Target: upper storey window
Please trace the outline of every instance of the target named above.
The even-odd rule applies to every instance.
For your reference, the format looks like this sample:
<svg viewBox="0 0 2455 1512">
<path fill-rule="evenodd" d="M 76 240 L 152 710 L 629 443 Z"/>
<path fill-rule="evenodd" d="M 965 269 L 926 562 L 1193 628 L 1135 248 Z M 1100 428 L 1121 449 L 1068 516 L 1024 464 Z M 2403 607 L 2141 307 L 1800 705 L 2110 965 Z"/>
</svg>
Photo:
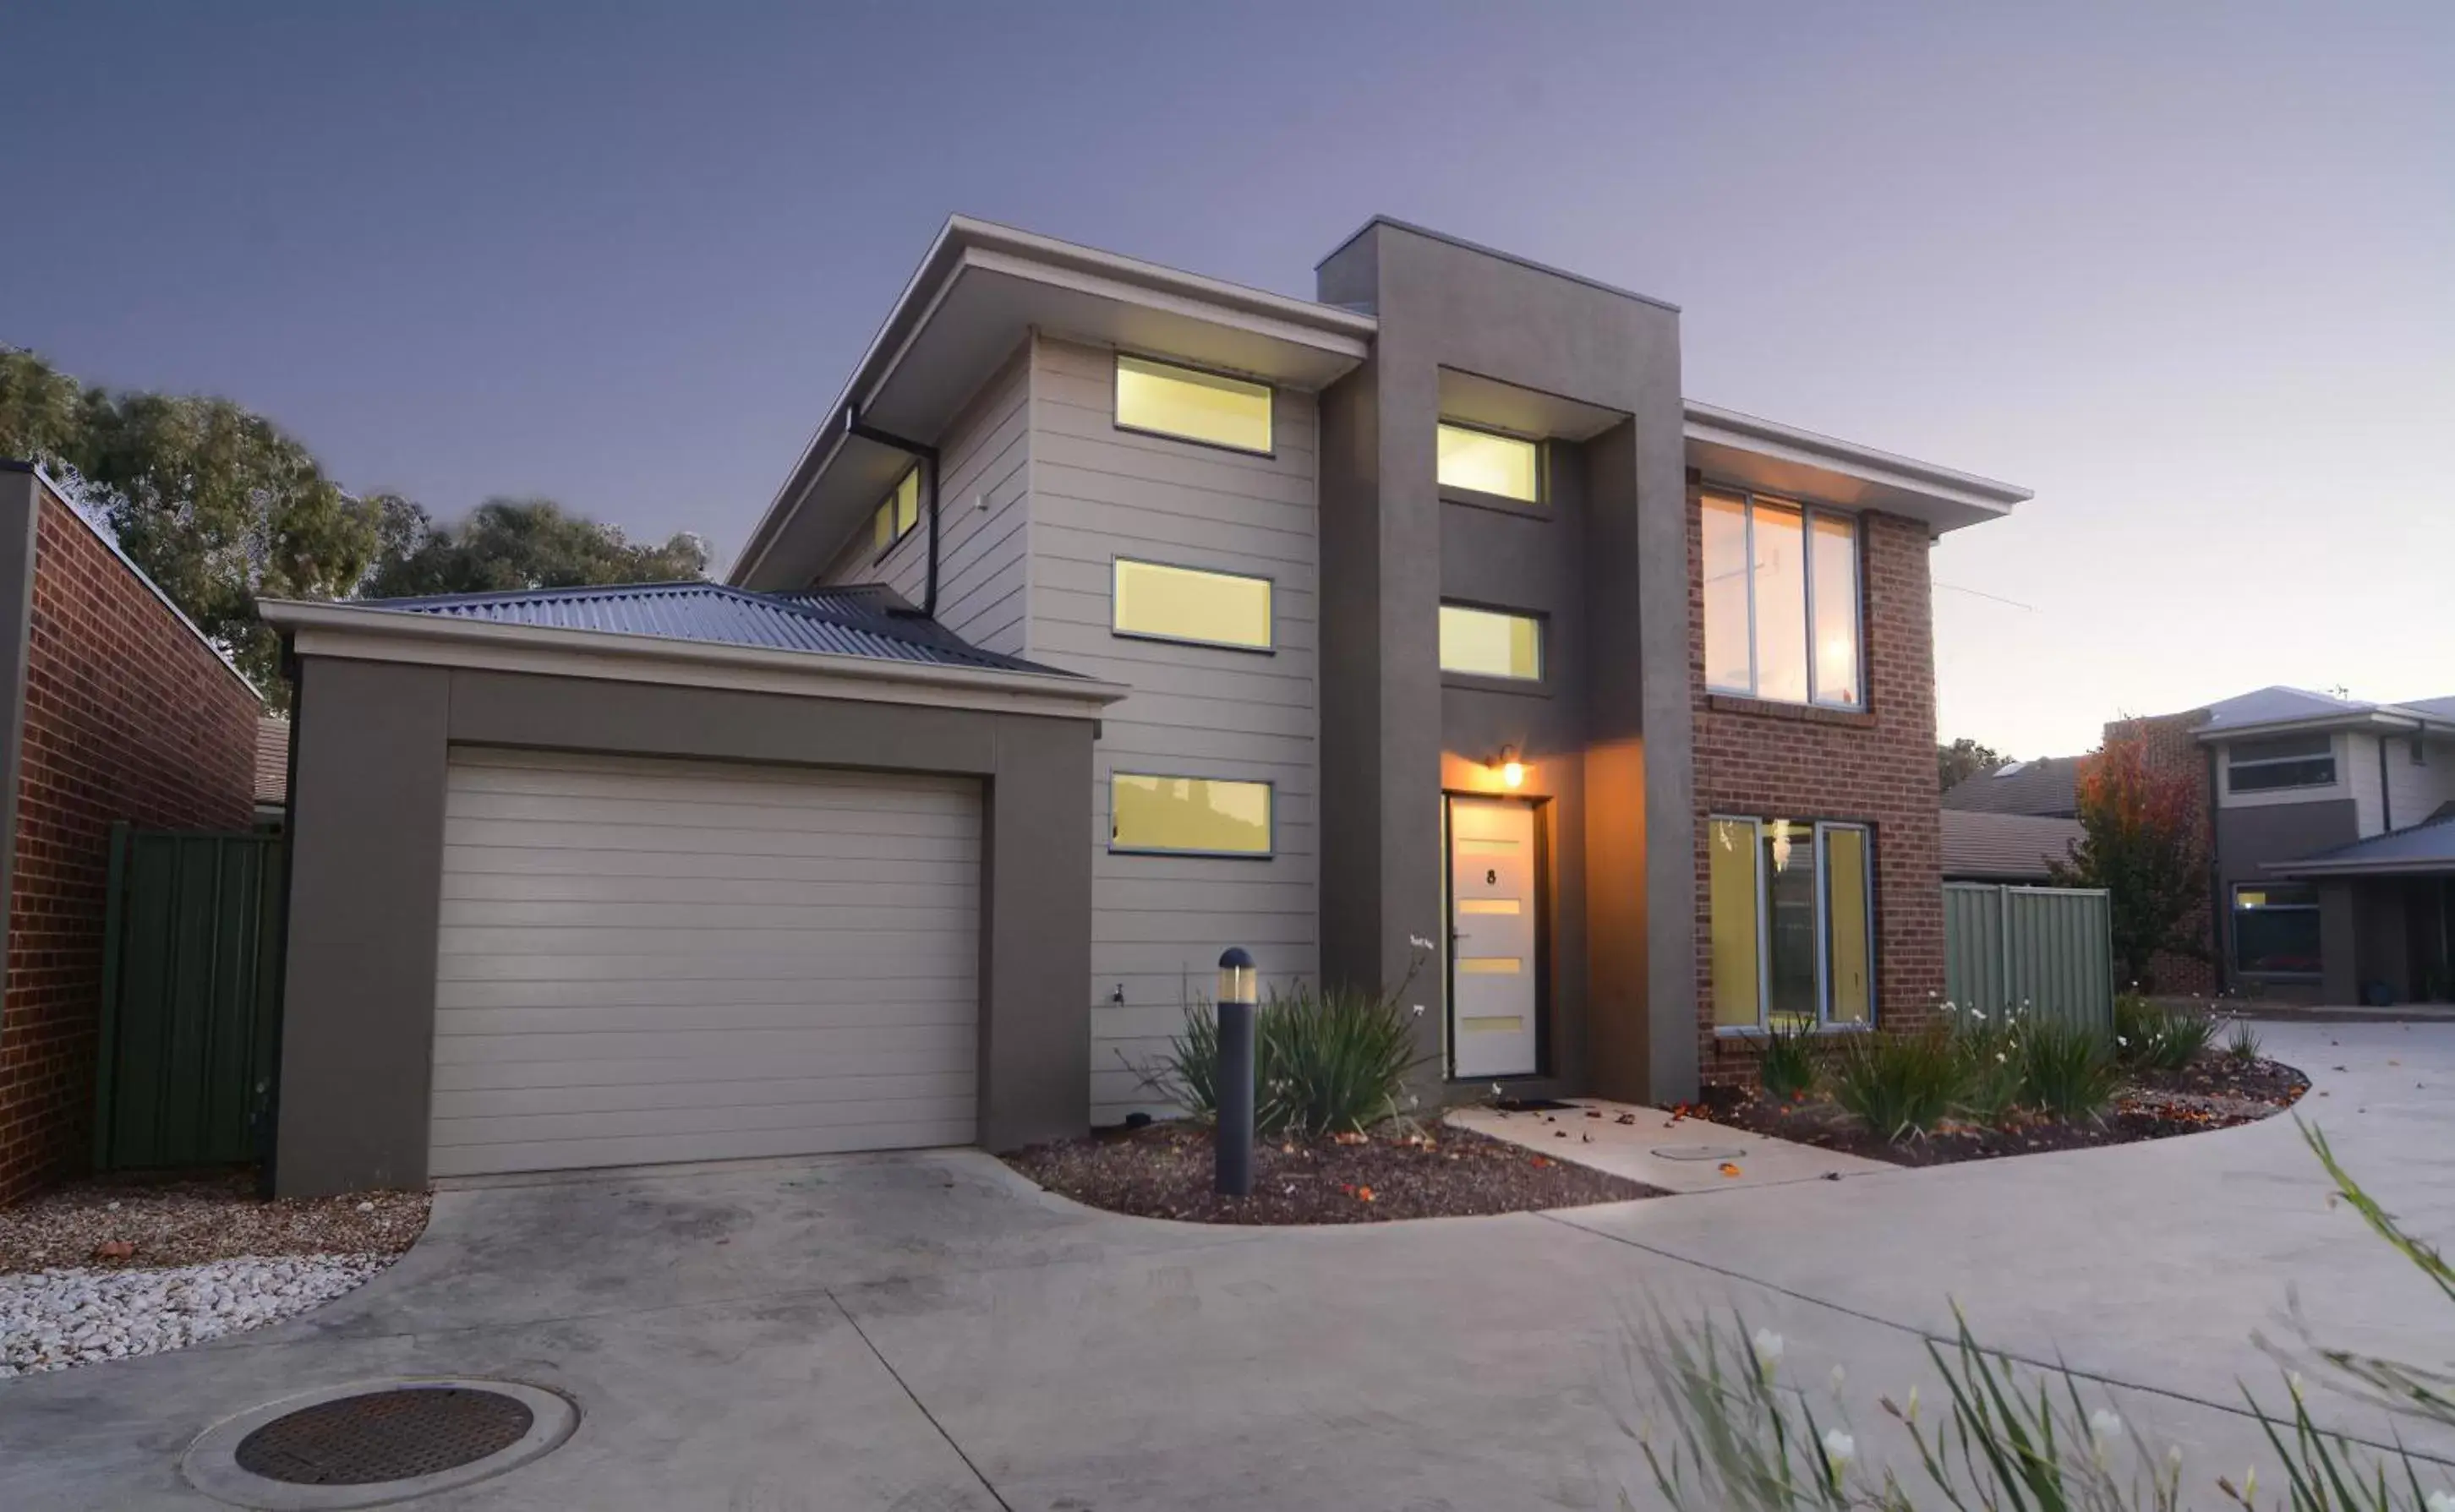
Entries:
<svg viewBox="0 0 2455 1512">
<path fill-rule="evenodd" d="M 1516 437 L 1443 422 L 1437 426 L 1437 480 L 1440 487 L 1491 495 L 1528 504 L 1541 503 L 1539 444 Z"/>
<path fill-rule="evenodd" d="M 1772 700 L 1846 708 L 1864 707 L 1858 525 L 1854 517 L 1746 494 L 1707 494 L 1703 499 L 1703 573 L 1706 675 L 1709 688 Z"/>
<path fill-rule="evenodd" d="M 873 513 L 873 538 L 876 551 L 882 555 L 915 528 L 919 518 L 919 466 L 909 468 Z"/>
<path fill-rule="evenodd" d="M 2320 734 L 2232 742 L 2227 751 L 2227 791 L 2242 794 L 2302 788 L 2329 788 L 2336 784 L 2336 762 L 2332 736 Z"/>
<path fill-rule="evenodd" d="M 1266 455 L 1272 451 L 1271 389 L 1265 384 L 1119 353 L 1116 358 L 1115 416 L 1118 427 Z"/>
</svg>

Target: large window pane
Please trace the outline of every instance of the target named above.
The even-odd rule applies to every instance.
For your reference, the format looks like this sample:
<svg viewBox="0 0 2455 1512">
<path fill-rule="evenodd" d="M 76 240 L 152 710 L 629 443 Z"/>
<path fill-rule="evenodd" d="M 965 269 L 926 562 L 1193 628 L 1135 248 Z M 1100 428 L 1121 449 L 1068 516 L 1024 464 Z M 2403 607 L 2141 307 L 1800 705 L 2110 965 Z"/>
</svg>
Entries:
<svg viewBox="0 0 2455 1512">
<path fill-rule="evenodd" d="M 1539 448 L 1535 442 L 1442 423 L 1437 428 L 1437 480 L 1440 486 L 1487 494 L 1529 503 L 1539 502 Z"/>
<path fill-rule="evenodd" d="M 1817 978 L 1819 951 L 1816 872 L 1813 825 L 1773 818 L 1761 824 L 1761 850 L 1766 879 L 1767 927 L 1767 1001 L 1769 1021 L 1778 1028 L 1814 1026 L 1818 1018 Z"/>
<path fill-rule="evenodd" d="M 1749 636 L 1748 567 L 1746 506 L 1742 500 L 1708 495 L 1703 499 L 1703 543 L 1702 561 L 1706 674 L 1709 686 L 1741 692 L 1753 692 Z"/>
<path fill-rule="evenodd" d="M 1848 517 L 1818 514 L 1813 519 L 1815 694 L 1816 702 L 1855 706 L 1861 701 L 1859 683 L 1859 635 L 1856 521 Z"/>
<path fill-rule="evenodd" d="M 1268 649 L 1272 644 L 1272 584 L 1265 578 L 1201 571 L 1119 558 L 1113 564 L 1112 628 L 1122 633 L 1243 648 Z"/>
<path fill-rule="evenodd" d="M 1756 501 L 1753 514 L 1754 602 L 1755 629 L 1756 696 L 1767 699 L 1805 703 L 1808 698 L 1805 543 L 1803 513 L 1797 509 Z"/>
<path fill-rule="evenodd" d="M 1439 658 L 1443 671 L 1501 678 L 1533 680 L 1541 678 L 1539 621 L 1533 617 L 1444 604 L 1439 609 Z"/>
<path fill-rule="evenodd" d="M 1118 425 L 1245 451 L 1266 454 L 1271 450 L 1271 391 L 1267 385 L 1121 354 L 1116 358 L 1116 416 Z"/>
<path fill-rule="evenodd" d="M 1866 831 L 1853 827 L 1830 826 L 1823 830 L 1827 899 L 1826 917 L 1830 1023 L 1864 1024 L 1870 1021 L 1873 991 L 1870 954 L 1869 862 Z"/>
<path fill-rule="evenodd" d="M 2315 889 L 2303 883 L 2236 887 L 2233 914 L 2236 968 L 2245 973 L 2316 976 L 2322 971 L 2321 924 Z"/>
<path fill-rule="evenodd" d="M 2322 734 L 2234 742 L 2227 751 L 2228 791 L 2244 793 L 2335 785 L 2336 768 L 2332 736 Z"/>
<path fill-rule="evenodd" d="M 1709 900 L 1714 1022 L 1720 1027 L 1752 1027 L 1760 1022 L 1761 1006 L 1759 986 L 1757 855 L 1755 826 L 1751 820 L 1715 818 L 1709 824 Z"/>
<path fill-rule="evenodd" d="M 1116 850 L 1190 852 L 1228 855 L 1268 855 L 1271 850 L 1271 788 L 1267 783 L 1119 773 L 1111 776 L 1111 844 Z"/>
</svg>

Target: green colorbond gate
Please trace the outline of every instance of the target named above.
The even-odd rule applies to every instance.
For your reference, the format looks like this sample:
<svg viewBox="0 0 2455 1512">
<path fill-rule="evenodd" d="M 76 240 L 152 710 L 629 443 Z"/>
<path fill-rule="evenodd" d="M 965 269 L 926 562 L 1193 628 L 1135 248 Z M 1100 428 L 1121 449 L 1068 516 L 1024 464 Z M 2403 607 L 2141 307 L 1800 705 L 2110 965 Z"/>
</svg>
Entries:
<svg viewBox="0 0 2455 1512">
<path fill-rule="evenodd" d="M 2068 889 L 1949 882 L 1944 885 L 1947 997 L 1958 1006 L 1993 1012 L 2010 1006 L 2039 1017 L 2111 1030 L 2114 989 L 2109 897 L 2102 889 Z"/>
<path fill-rule="evenodd" d="M 102 1018 L 97 1067 L 94 1164 L 100 1170 L 225 1164 L 258 1159 L 268 1153 L 277 1054 L 286 841 L 279 836 L 136 830 L 123 823 L 113 826 L 105 932 Z"/>
</svg>

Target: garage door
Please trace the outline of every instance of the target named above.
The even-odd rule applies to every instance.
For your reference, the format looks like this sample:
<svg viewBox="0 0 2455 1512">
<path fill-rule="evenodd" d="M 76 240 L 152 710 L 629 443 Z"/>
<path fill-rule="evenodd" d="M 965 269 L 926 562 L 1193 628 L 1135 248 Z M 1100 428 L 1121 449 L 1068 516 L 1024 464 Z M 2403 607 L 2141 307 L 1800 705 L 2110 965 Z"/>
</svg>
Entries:
<svg viewBox="0 0 2455 1512">
<path fill-rule="evenodd" d="M 968 780 L 456 749 L 449 768 L 429 1170 L 440 1176 L 953 1144 L 975 1139 L 980 789 Z"/>
</svg>

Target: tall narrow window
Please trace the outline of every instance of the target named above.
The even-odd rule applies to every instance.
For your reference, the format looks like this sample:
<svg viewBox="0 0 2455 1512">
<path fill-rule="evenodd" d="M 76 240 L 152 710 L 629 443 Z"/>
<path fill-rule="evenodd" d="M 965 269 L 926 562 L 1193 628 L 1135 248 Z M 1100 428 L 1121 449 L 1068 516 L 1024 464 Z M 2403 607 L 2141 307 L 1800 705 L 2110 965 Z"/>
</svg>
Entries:
<svg viewBox="0 0 2455 1512">
<path fill-rule="evenodd" d="M 1709 825 L 1709 905 L 1711 923 L 1711 973 L 1716 1027 L 1743 1028 L 1755 1026 L 1761 1021 L 1760 948 L 1758 926 L 1757 837 L 1755 820 L 1744 818 L 1714 818 Z"/>
<path fill-rule="evenodd" d="M 1444 603 L 1439 610 L 1439 663 L 1444 672 L 1515 680 L 1539 680 L 1542 675 L 1540 621 L 1533 617 Z"/>
<path fill-rule="evenodd" d="M 1868 829 L 1860 824 L 1715 816 L 1708 824 L 1708 896 L 1714 1024 L 1725 1029 L 1866 1026 L 1874 1019 L 1873 879 Z"/>
<path fill-rule="evenodd" d="M 919 468 L 917 464 L 906 471 L 873 514 L 873 533 L 875 548 L 882 554 L 916 528 L 919 517 Z"/>
<path fill-rule="evenodd" d="M 1706 494 L 1702 498 L 1704 626 L 1708 686 L 1772 700 L 1856 708 L 1865 704 L 1860 636 L 1862 592 L 1857 524 L 1853 517 L 1752 496 Z"/>
<path fill-rule="evenodd" d="M 1119 353 L 1115 362 L 1115 415 L 1118 426 L 1247 452 L 1268 454 L 1272 449 L 1270 388 L 1265 384 Z"/>
<path fill-rule="evenodd" d="M 1827 909 L 1826 927 L 1827 980 L 1829 984 L 1829 1022 L 1864 1025 L 1871 1020 L 1873 1001 L 1872 960 L 1872 912 L 1869 896 L 1870 868 L 1865 830 L 1848 826 L 1822 826 Z"/>
<path fill-rule="evenodd" d="M 1531 504 L 1541 501 L 1539 444 L 1522 438 L 1442 422 L 1437 428 L 1437 482 L 1442 488 L 1467 491 Z"/>
</svg>

